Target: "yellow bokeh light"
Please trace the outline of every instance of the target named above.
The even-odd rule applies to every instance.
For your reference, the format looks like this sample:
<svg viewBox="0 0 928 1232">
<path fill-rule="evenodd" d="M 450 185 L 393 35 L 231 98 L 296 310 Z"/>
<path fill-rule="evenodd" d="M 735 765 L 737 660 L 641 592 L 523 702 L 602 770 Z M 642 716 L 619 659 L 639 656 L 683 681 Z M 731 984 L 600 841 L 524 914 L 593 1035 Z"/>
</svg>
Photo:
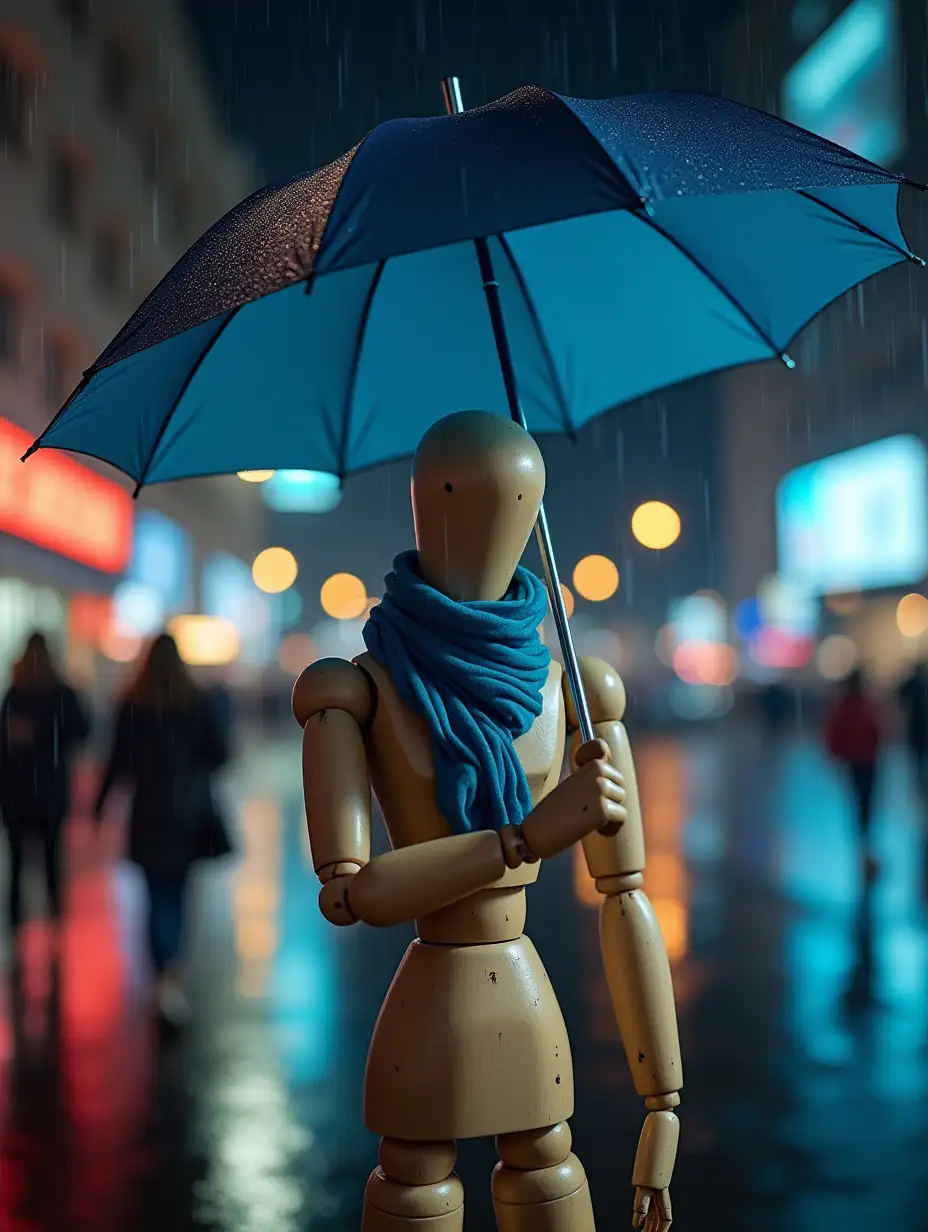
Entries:
<svg viewBox="0 0 928 1232">
<path fill-rule="evenodd" d="M 262 483 L 271 479 L 275 475 L 275 470 L 250 470 L 237 472 L 238 478 L 246 482 L 253 483 Z"/>
<path fill-rule="evenodd" d="M 366 610 L 370 601 L 364 583 L 357 577 L 349 573 L 338 573 L 329 577 L 323 585 L 320 592 L 320 602 L 327 615 L 335 619 L 344 620 L 352 620 L 361 616 Z"/>
<path fill-rule="evenodd" d="M 574 587 L 579 595 L 586 600 L 596 602 L 605 601 L 614 595 L 619 585 L 619 573 L 617 567 L 609 558 L 599 555 L 588 555 L 576 565 L 573 576 Z"/>
<path fill-rule="evenodd" d="M 231 663 L 238 657 L 240 650 L 240 639 L 235 626 L 225 619 L 206 615 L 179 615 L 169 623 L 169 631 L 176 641 L 179 654 L 185 663 L 192 666 L 216 666 Z"/>
<path fill-rule="evenodd" d="M 252 575 L 256 586 L 266 593 L 274 594 L 283 592 L 290 588 L 296 580 L 298 573 L 298 568 L 296 560 L 292 553 L 282 547 L 272 547 L 264 550 L 255 559 L 252 569 Z"/>
<path fill-rule="evenodd" d="M 575 599 L 573 593 L 564 583 L 560 583 L 560 588 L 565 609 L 568 619 L 572 616 L 575 609 Z M 552 611 L 551 595 L 549 591 L 548 596 L 548 611 Z"/>
<path fill-rule="evenodd" d="M 646 547 L 656 550 L 662 550 L 672 545 L 679 538 L 681 531 L 680 517 L 674 509 L 665 503 L 657 501 L 650 501 L 639 506 L 632 515 L 631 526 L 632 532 L 637 541 Z"/>
<path fill-rule="evenodd" d="M 919 594 L 913 593 L 903 597 L 899 602 L 896 613 L 896 622 L 900 632 L 903 636 L 913 638 L 921 637 L 928 629 L 928 598 Z"/>
</svg>

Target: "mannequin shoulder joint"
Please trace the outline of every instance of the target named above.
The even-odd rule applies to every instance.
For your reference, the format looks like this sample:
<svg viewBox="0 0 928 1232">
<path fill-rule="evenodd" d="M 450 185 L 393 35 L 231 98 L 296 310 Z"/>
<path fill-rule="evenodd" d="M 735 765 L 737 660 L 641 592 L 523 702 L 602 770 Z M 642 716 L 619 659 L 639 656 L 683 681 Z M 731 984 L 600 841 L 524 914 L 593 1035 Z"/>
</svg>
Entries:
<svg viewBox="0 0 928 1232">
<path fill-rule="evenodd" d="M 371 679 L 359 666 L 346 660 L 335 658 L 325 658 L 317 661 L 303 670 L 294 685 L 291 701 L 294 717 L 302 728 L 313 715 L 328 709 L 338 709 L 350 714 L 361 727 L 366 726 L 372 716 L 374 700 Z"/>
<path fill-rule="evenodd" d="M 592 722 L 597 723 L 622 721 L 626 707 L 626 693 L 624 684 L 618 672 L 602 659 L 589 656 L 579 656 L 578 663 Z M 571 696 L 568 678 L 565 671 L 563 684 L 569 730 L 577 730 L 579 724 Z"/>
</svg>

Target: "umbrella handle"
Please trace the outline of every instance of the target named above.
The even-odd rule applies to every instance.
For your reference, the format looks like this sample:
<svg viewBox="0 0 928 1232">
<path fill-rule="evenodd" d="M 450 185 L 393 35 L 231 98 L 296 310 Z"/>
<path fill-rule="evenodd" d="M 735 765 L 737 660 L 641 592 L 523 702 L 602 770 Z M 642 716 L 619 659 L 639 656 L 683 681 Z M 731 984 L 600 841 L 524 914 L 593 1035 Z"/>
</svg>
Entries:
<svg viewBox="0 0 928 1232">
<path fill-rule="evenodd" d="M 536 534 L 556 628 L 581 735 L 584 743 L 594 739 L 595 735 L 570 628 L 543 502 L 539 507 L 536 525 Z M 498 283 L 495 277 L 491 255 L 486 238 L 479 238 L 474 241 L 510 412 L 512 419 L 528 432 L 527 424 L 518 394 L 513 362 L 501 306 Z M 458 77 L 447 77 L 442 80 L 442 90 L 447 114 L 460 115 L 464 110 Z"/>
</svg>

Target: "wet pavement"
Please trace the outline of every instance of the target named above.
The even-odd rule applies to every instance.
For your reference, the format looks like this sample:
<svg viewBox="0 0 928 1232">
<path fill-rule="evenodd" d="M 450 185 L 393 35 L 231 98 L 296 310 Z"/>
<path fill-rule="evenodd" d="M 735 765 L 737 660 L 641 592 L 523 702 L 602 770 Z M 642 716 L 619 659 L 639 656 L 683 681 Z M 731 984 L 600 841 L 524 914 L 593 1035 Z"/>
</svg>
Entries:
<svg viewBox="0 0 928 1232">
<path fill-rule="evenodd" d="M 364 1180 L 376 1160 L 376 1142 L 360 1125 L 360 1096 L 367 1037 L 411 930 L 331 929 L 319 915 L 300 814 L 298 749 L 292 737 L 253 748 L 227 789 L 241 801 L 242 858 L 198 874 L 192 902 L 191 975 L 197 1021 L 185 1038 L 165 1039 L 151 1025 L 137 940 L 140 888 L 132 870 L 116 862 L 117 833 L 98 839 L 80 819 L 69 826 L 69 908 L 58 947 L 41 920 L 26 928 L 19 967 L 4 981 L 0 1037 L 0 1232 L 188 1232 L 329 1232 L 358 1229 Z M 928 930 L 924 908 L 923 818 L 903 755 L 890 755 L 880 786 L 875 827 L 882 874 L 865 898 L 855 833 L 843 787 L 814 747 L 797 740 L 776 744 L 735 728 L 729 734 L 638 741 L 637 749 L 650 854 L 646 883 L 673 957 L 685 1063 L 681 1156 L 674 1186 L 675 1227 L 753 1232 L 928 1228 L 921 1186 L 928 1170 Z M 578 1090 L 573 1142 L 590 1175 L 600 1229 L 628 1227 L 628 1178 L 643 1110 L 630 1085 L 600 966 L 594 893 L 578 862 L 566 856 L 548 865 L 530 896 L 528 926 L 560 997 L 574 1046 Z M 468 1229 L 492 1229 L 489 1183 L 492 1143 L 467 1143 L 458 1168 L 468 1189 Z"/>
</svg>

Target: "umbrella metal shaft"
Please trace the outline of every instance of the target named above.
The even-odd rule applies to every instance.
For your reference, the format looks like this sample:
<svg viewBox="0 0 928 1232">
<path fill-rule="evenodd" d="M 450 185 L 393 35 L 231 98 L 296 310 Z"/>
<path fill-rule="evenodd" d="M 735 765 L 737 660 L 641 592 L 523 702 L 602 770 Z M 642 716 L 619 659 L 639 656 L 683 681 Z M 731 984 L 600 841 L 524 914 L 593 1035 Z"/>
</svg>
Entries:
<svg viewBox="0 0 928 1232">
<path fill-rule="evenodd" d="M 575 650 L 543 503 L 539 507 L 536 525 L 536 534 L 556 628 L 581 735 L 584 742 L 595 738 L 592 722 Z M 486 238 L 479 238 L 474 241 L 511 417 L 527 431 L 527 424 L 519 397 L 511 352 L 489 246 Z M 454 77 L 443 78 L 442 88 L 446 109 L 449 114 L 459 114 L 464 111 L 458 79 Z"/>
</svg>

